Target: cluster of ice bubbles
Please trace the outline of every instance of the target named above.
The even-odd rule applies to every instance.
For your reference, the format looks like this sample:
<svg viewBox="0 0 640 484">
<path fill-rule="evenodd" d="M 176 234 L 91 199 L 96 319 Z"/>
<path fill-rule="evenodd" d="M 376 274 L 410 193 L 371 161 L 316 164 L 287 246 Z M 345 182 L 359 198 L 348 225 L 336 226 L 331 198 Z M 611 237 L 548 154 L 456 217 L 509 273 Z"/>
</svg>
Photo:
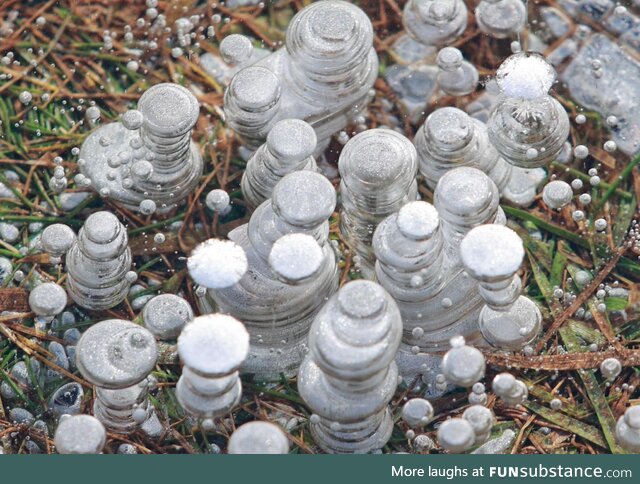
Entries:
<svg viewBox="0 0 640 484">
<path fill-rule="evenodd" d="M 480 320 L 479 332 L 492 346 L 507 351 L 525 350 L 540 330 L 541 315 L 532 301 L 521 295 L 522 283 L 516 274 L 525 255 L 521 239 L 504 224 L 497 197 L 529 203 L 513 191 L 534 192 L 538 183 L 523 177 L 566 151 L 567 113 L 548 93 L 557 77 L 549 62 L 537 54 L 517 52 L 502 64 L 496 76 L 501 98 L 486 126 L 449 107 L 432 114 L 421 131 L 428 149 L 391 130 L 370 130 L 346 139 L 340 162 L 342 206 L 341 228 L 365 275 L 379 280 L 350 282 L 338 290 L 337 259 L 329 239 L 329 220 L 336 203 L 334 188 L 319 173 L 317 159 L 332 137 L 354 119 L 362 121 L 377 67 L 370 24 L 359 9 L 342 1 L 328 0 L 302 10 L 288 31 L 286 48 L 262 59 L 245 36 L 229 35 L 220 45 L 221 58 L 236 70 L 224 97 L 229 124 L 252 150 L 241 185 L 252 217 L 225 240 L 211 239 L 197 246 L 186 263 L 203 312 L 212 313 L 207 298 L 228 311 L 196 317 L 189 303 L 179 295 L 163 294 L 150 298 L 140 313 L 141 326 L 128 321 L 108 320 L 95 324 L 73 344 L 78 371 L 96 387 L 95 418 L 84 414 L 61 418 L 54 439 L 60 453 L 100 453 L 105 445 L 105 429 L 124 433 L 146 425 L 155 417 L 148 396 L 161 342 L 172 344 L 184 366 L 175 394 L 189 417 L 205 422 L 227 415 L 242 397 L 241 373 L 260 359 L 280 359 L 287 371 L 300 367 L 299 390 L 313 413 L 309 421 L 314 440 L 326 452 L 366 452 L 380 449 L 389 438 L 392 425 L 388 404 L 399 380 L 396 350 L 416 339 L 427 345 L 410 344 L 412 354 L 420 358 L 435 356 L 435 389 L 443 393 L 452 385 L 469 389 L 469 406 L 462 415 L 440 422 L 437 433 L 440 446 L 451 453 L 466 452 L 489 440 L 496 416 L 486 407 L 485 360 L 477 339 L 468 344 L 447 319 L 466 301 L 475 306 L 458 319 Z M 82 146 L 76 185 L 94 188 L 100 195 L 147 215 L 161 215 L 192 193 L 202 172 L 202 160 L 190 134 L 200 111 L 193 93 L 178 85 L 160 84 L 143 93 L 137 108 L 125 112 L 120 121 L 99 127 Z M 67 290 L 54 282 L 39 283 L 30 291 L 29 308 L 49 325 L 65 310 L 69 299 L 90 310 L 110 308 L 122 301 L 135 278 L 126 231 L 114 215 L 100 212 L 89 217 L 77 235 L 65 224 L 52 224 L 41 233 L 40 244 L 56 265 L 65 257 L 68 270 Z M 467 15 L 463 2 L 408 1 L 404 20 L 414 39 L 437 47 L 438 84 L 445 94 L 461 97 L 477 90 L 478 72 L 457 48 L 445 46 L 464 31 Z M 229 440 L 228 453 L 286 453 L 290 447 L 285 432 L 268 422 L 253 422 L 239 427 Z M 520 1 L 486 0 L 479 3 L 475 14 L 481 30 L 500 38 L 521 30 L 525 16 Z M 426 398 L 411 398 L 401 410 L 415 447 L 428 448 L 426 437 L 414 433 L 436 419 L 433 406 Z M 581 178 L 569 182 L 553 179 L 542 189 L 542 200 L 552 211 L 567 207 L 584 187 Z M 508 372 L 494 377 L 491 390 L 508 406 L 520 406 L 529 398 L 526 384 Z M 626 449 L 640 449 L 638 407 L 631 407 L 618 422 L 615 433 Z M 440 327 L 407 326 L 408 295 L 441 316 Z M 190 43 L 197 19 L 176 20 L 177 44 L 171 54 L 179 58 Z M 205 206 L 223 217 L 231 210 L 230 193 L 219 188 L 207 192 Z M 436 191 L 434 206 L 418 200 L 416 176 L 419 169 Z M 611 383 L 621 374 L 622 362 L 610 357 L 599 366 L 603 378 Z M 58 193 L 67 189 L 64 167 L 56 167 L 50 186 Z M 356 393 L 362 398 L 358 409 L 335 410 L 329 403 L 350 401 Z M 322 105 L 316 106 L 294 87 L 305 80 Z M 146 15 L 157 27 L 167 21 L 150 0 Z M 290 305 L 279 320 L 262 309 L 276 302 Z M 580 144 L 567 151 L 580 161 L 590 158 L 589 147 Z M 92 104 L 84 114 L 92 124 L 100 120 L 101 110 Z M 601 184 L 598 169 L 591 168 L 586 179 L 593 189 Z M 574 280 L 579 286 L 589 284 L 592 275 L 578 270 Z M 59 400 L 80 394 L 76 388 L 60 388 Z M 291 79 L 279 71 L 284 56 L 292 66 Z M 592 224 L 598 233 L 607 230 L 607 220 L 598 217 Z M 582 208 L 589 206 L 592 195 L 583 192 L 576 198 Z M 616 142 L 608 139 L 602 147 L 606 153 L 616 152 Z M 25 107 L 34 100 L 27 90 L 18 96 Z M 342 74 L 345 92 L 330 89 Z M 575 222 L 585 221 L 584 210 L 572 211 Z M 551 410 L 561 411 L 561 398 L 550 401 Z M 473 288 L 461 291 L 448 277 Z M 323 119 L 325 104 L 336 112 Z M 164 244 L 165 234 L 157 233 L 154 242 Z M 577 125 L 587 122 L 585 115 L 577 115 Z M 412 272 L 416 260 L 425 270 Z M 449 283 L 447 298 L 438 292 Z M 415 320 L 430 318 L 420 310 Z M 352 439 L 359 433 L 370 435 L 367 439 Z M 105 47 L 113 38 L 105 34 Z"/>
</svg>

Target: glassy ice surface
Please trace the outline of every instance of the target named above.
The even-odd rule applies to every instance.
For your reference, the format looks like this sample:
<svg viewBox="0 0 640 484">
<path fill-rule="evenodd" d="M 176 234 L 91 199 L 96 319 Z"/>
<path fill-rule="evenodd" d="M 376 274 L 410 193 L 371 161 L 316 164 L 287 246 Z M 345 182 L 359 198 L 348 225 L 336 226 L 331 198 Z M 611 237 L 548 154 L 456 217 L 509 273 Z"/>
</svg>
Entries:
<svg viewBox="0 0 640 484">
<path fill-rule="evenodd" d="M 628 451 L 636 453 L 640 451 L 640 406 L 633 406 L 628 408 L 627 408 L 623 416 L 618 419 L 615 430 L 616 438 L 619 444 Z"/>
<path fill-rule="evenodd" d="M 279 373 L 294 374 L 307 351 L 306 336 L 314 316 L 338 287 L 338 276 L 335 252 L 328 240 L 329 229 L 328 220 L 335 208 L 336 196 L 334 188 L 326 178 L 318 173 L 304 170 L 288 174 L 275 185 L 272 198 L 261 204 L 254 212 L 248 224 L 242 225 L 229 233 L 229 238 L 246 252 L 248 270 L 235 284 L 225 288 L 214 288 L 209 290 L 199 303 L 205 312 L 219 311 L 234 316 L 245 324 L 251 336 L 251 349 L 243 367 L 244 372 L 256 374 L 259 378 L 279 378 Z M 288 234 L 301 234 L 311 236 L 322 249 L 322 263 L 315 276 L 297 281 L 284 279 L 272 269 L 269 259 L 277 240 Z M 276 269 L 281 270 L 280 260 L 286 261 L 287 255 L 275 257 Z"/>
<path fill-rule="evenodd" d="M 140 429 L 153 438 L 165 433 L 165 415 L 156 416 L 147 393 L 166 392 L 166 377 L 152 374 L 155 364 L 181 366 L 176 394 L 189 424 L 207 432 L 224 429 L 228 453 L 287 453 L 288 439 L 305 419 L 270 407 L 256 421 L 238 427 L 229 412 L 241 401 L 240 370 L 266 381 L 299 374 L 300 393 L 312 411 L 307 427 L 321 450 L 328 452 L 381 452 L 392 427 L 388 406 L 400 373 L 416 398 L 394 401 L 410 450 L 424 453 L 439 447 L 425 432 L 438 432 L 439 446 L 447 452 L 498 453 L 510 449 L 518 435 L 507 429 L 492 438 L 494 393 L 509 414 L 528 399 L 527 380 L 518 380 L 519 372 L 498 374 L 487 390 L 483 352 L 537 354 L 532 344 L 541 327 L 540 311 L 521 286 L 533 276 L 522 266 L 525 241 L 529 250 L 549 243 L 543 227 L 517 222 L 519 235 L 507 228 L 498 200 L 524 207 L 536 202 L 535 217 L 579 227 L 581 237 L 620 237 L 621 221 L 599 212 L 603 192 L 612 207 L 619 192 L 607 191 L 617 167 L 638 150 L 637 81 L 640 69 L 635 51 L 640 47 L 640 1 L 564 0 L 530 8 L 521 0 L 410 0 L 404 3 L 404 30 L 382 35 L 371 9 L 336 0 L 311 3 L 294 17 L 278 52 L 261 49 L 259 40 L 228 32 L 244 11 L 210 17 L 193 15 L 167 20 L 156 0 L 147 0 L 147 9 L 133 26 L 103 32 L 105 52 L 119 39 L 129 57 L 120 77 L 149 74 L 158 44 L 143 37 L 166 33 L 167 50 L 180 68 L 196 62 L 213 78 L 200 85 L 179 68 L 176 79 L 188 85 L 158 84 L 144 92 L 136 104 L 128 89 L 117 95 L 131 104 L 116 123 L 104 124 L 113 112 L 109 79 L 97 97 L 65 99 L 64 117 L 80 120 L 89 135 L 82 149 L 61 144 L 50 165 L 47 153 L 36 165 L 38 195 L 30 208 L 0 221 L 2 303 L 27 304 L 34 316 L 34 334 L 17 335 L 19 311 L 0 309 L 0 346 L 34 342 L 46 332 L 44 363 L 9 352 L 0 392 L 9 422 L 20 427 L 0 444 L 15 446 L 24 428 L 43 434 L 56 427 L 55 445 L 60 453 L 102 452 L 104 428 L 122 435 Z M 581 307 L 572 316 L 571 329 L 579 332 L 607 313 L 616 327 L 631 319 L 626 310 L 609 310 L 631 296 L 614 280 L 617 274 L 594 289 L 593 308 Z M 598 267 L 578 268 L 573 257 L 566 277 L 551 290 L 555 305 L 567 308 L 598 273 Z M 32 173 L 2 169 L 0 197 L 11 205 L 28 205 Z M 190 139 L 200 112 L 197 97 L 208 105 L 196 132 L 213 162 L 248 160 L 246 169 L 202 177 L 201 150 Z M 632 452 L 640 449 L 640 410 L 630 407 L 614 428 L 619 445 Z M 15 88 L 15 105 L 26 115 L 44 108 L 59 95 L 20 85 Z M 623 380 L 626 361 L 617 355 L 599 363 L 599 378 L 615 392 L 634 392 Z M 455 385 L 465 387 L 458 410 L 424 429 L 435 418 L 430 399 Z M 476 7 L 471 36 L 480 28 L 481 47 L 497 48 L 485 58 L 463 38 L 471 7 Z M 174 209 L 188 194 L 202 219 L 192 223 Z M 24 66 L 19 44 L 0 59 L 7 70 Z M 48 414 L 26 404 L 23 396 L 42 392 Z M 2 33 L 14 31 L 20 20 L 15 9 L 0 24 Z M 503 59 L 495 77 L 479 84 L 477 71 L 462 53 L 485 74 Z M 26 439 L 19 448 L 32 454 L 45 451 L 38 439 Z M 547 406 L 560 413 L 566 405 L 560 387 Z M 107 452 L 136 453 L 136 445 L 110 443 Z M 611 351 L 599 336 L 585 346 L 590 352 Z M 87 389 L 67 377 L 77 371 L 96 388 Z M 384 52 L 384 81 L 379 79 L 375 49 Z M 204 316 L 197 318 L 186 300 L 193 293 Z M 161 275 L 160 260 L 171 263 L 174 279 Z M 135 323 L 112 319 L 100 322 L 108 310 L 114 317 L 135 317 Z M 42 31 L 54 18 L 41 15 L 34 22 Z M 332 168 L 330 181 L 318 175 L 317 155 L 323 169 Z M 416 132 L 413 150 L 399 133 Z M 232 240 L 212 239 L 198 245 L 204 233 L 227 237 Z M 222 452 L 218 438 L 207 444 L 212 453 Z M 97 421 L 85 419 L 89 397 Z M 611 130 L 593 143 L 593 128 Z M 97 207 L 114 202 L 116 216 Z M 237 0 L 225 6 L 234 9 L 254 0 Z M 426 185 L 416 189 L 416 165 Z M 225 86 L 224 116 L 217 103 Z M 337 183 L 342 212 L 335 215 Z M 361 275 L 377 280 L 343 283 Z M 334 134 L 337 152 L 325 150 Z M 141 247 L 141 239 L 153 239 L 153 248 Z M 354 268 L 339 281 L 340 267 Z M 554 163 L 548 181 L 544 168 L 554 159 Z M 93 200 L 90 188 L 109 201 Z M 567 110 L 575 124 L 569 137 Z M 525 211 L 510 208 L 515 217 L 524 218 Z M 375 99 L 368 121 L 367 103 Z"/>
<path fill-rule="evenodd" d="M 415 136 L 414 141 L 418 155 L 419 168 L 429 187 L 434 188 L 443 174 L 452 169 L 463 166 L 467 166 L 480 169 L 490 177 L 500 190 L 504 191 L 511 176 L 513 167 L 504 161 L 489 140 L 486 126 L 481 122 L 472 118 L 463 111 L 453 107 L 438 108 L 430 114 Z"/>
<path fill-rule="evenodd" d="M 394 394 L 398 381 L 398 374 L 394 359 L 402 335 L 402 320 L 396 304 L 388 293 L 379 285 L 368 280 L 347 282 L 327 303 L 318 314 L 309 333 L 309 352 L 300 368 L 298 376 L 298 386 L 301 396 L 316 416 L 311 421 L 311 432 L 317 445 L 328 453 L 365 453 L 382 448 L 390 438 L 393 425 L 387 404 Z"/>
<path fill-rule="evenodd" d="M 149 88 L 141 97 L 138 103 L 137 111 L 125 113 L 121 121 L 104 125 L 92 133 L 81 146 L 79 164 L 81 173 L 101 196 L 110 198 L 135 210 L 148 211 L 163 210 L 174 206 L 193 191 L 203 170 L 199 149 L 191 139 L 191 133 L 199 114 L 199 103 L 190 91 L 178 84 L 162 83 Z"/>
<path fill-rule="evenodd" d="M 567 85 L 574 99 L 584 107 L 608 116 L 613 114 L 619 121 L 612 129 L 611 135 L 619 150 L 628 155 L 636 154 L 639 150 L 640 128 L 640 86 L 636 81 L 640 76 L 640 62 L 630 56 L 620 44 L 611 40 L 603 34 L 594 34 L 587 41 L 563 73 L 562 78 Z M 602 64 L 601 77 L 593 78 L 592 59 L 599 59 Z"/>
<path fill-rule="evenodd" d="M 153 409 L 147 397 L 148 386 L 145 380 L 155 365 L 157 358 L 157 346 L 153 334 L 146 329 L 132 322 L 114 319 L 97 323 L 84 332 L 77 345 L 76 362 L 78 369 L 85 379 L 96 386 L 96 398 L 93 409 L 94 415 L 110 430 L 121 433 L 127 433 L 134 430 L 151 417 Z"/>
<path fill-rule="evenodd" d="M 112 213 L 105 211 L 95 213 L 88 217 L 73 244 L 66 254 L 67 288 L 70 297 L 79 305 L 88 309 L 105 309 L 113 307 L 123 301 L 127 294 L 131 283 L 126 276 L 131 269 L 132 257 L 125 228 Z"/>
<path fill-rule="evenodd" d="M 271 127 L 280 119 L 295 118 L 309 122 L 316 131 L 318 142 L 315 154 L 320 155 L 328 145 L 331 136 L 344 128 L 350 120 L 364 113 L 370 97 L 369 92 L 377 76 L 378 60 L 373 45 L 373 32 L 370 20 L 365 13 L 356 6 L 340 0 L 327 0 L 314 3 L 298 12 L 289 24 L 285 37 L 285 47 L 241 70 L 234 76 L 225 94 L 225 112 L 227 121 L 251 149 L 256 149 L 264 142 Z"/>
<path fill-rule="evenodd" d="M 285 119 L 276 123 L 269 132 L 265 143 L 258 148 L 248 161 L 242 177 L 241 184 L 244 200 L 251 208 L 255 208 L 271 197 L 275 185 L 286 175 L 294 171 L 304 170 L 319 171 L 313 154 L 316 149 L 317 139 L 314 129 L 310 124 L 298 119 Z"/>
<path fill-rule="evenodd" d="M 375 257 L 371 244 L 373 234 L 379 222 L 408 202 L 417 199 L 417 183 L 415 178 L 417 170 L 417 155 L 416 150 L 409 140 L 397 132 L 386 129 L 374 129 L 365 131 L 350 139 L 341 152 L 338 166 L 341 177 L 340 188 L 341 200 L 340 223 L 341 231 L 352 251 L 361 258 L 360 269 L 365 277 L 372 277 Z"/>
<path fill-rule="evenodd" d="M 439 71 L 437 79 L 439 87 L 448 95 L 459 96 L 469 94 L 475 90 L 477 86 L 479 78 L 478 72 L 474 66 L 463 58 L 462 53 L 457 49 L 453 47 L 445 47 L 438 52 L 437 61 Z"/>
<path fill-rule="evenodd" d="M 478 283 L 463 270 L 459 254 L 459 244 L 469 230 L 484 223 L 504 223 L 504 215 L 498 204 L 499 193 L 495 184 L 480 169 L 461 167 L 449 171 L 442 176 L 435 190 L 435 207 L 425 202 L 415 202 L 405 205 L 399 212 L 388 217 L 379 225 L 374 235 L 373 244 L 377 259 L 376 278 L 398 303 L 404 322 L 403 343 L 398 354 L 398 364 L 405 380 L 409 381 L 421 373 L 425 384 L 433 384 L 443 354 L 448 349 L 450 337 L 463 335 L 471 345 L 478 340 L 479 334 L 477 323 L 482 304 Z"/>
<path fill-rule="evenodd" d="M 403 13 L 403 24 L 408 34 L 417 41 L 425 45 L 442 46 L 453 43 L 464 31 L 467 25 L 467 9 L 465 3 L 460 0 L 409 0 L 405 5 Z"/>
<path fill-rule="evenodd" d="M 481 31 L 498 38 L 502 38 L 510 36 L 514 36 L 523 30 L 525 23 L 527 14 L 525 4 L 520 0 L 481 0 L 476 7 L 475 12 L 476 21 Z"/>
</svg>

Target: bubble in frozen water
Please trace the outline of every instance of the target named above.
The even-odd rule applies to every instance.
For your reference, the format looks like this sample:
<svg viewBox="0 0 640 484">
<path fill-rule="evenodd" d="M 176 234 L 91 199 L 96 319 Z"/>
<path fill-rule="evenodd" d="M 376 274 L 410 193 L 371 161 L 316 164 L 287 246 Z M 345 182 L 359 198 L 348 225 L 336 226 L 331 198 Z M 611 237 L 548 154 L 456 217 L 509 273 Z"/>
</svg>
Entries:
<svg viewBox="0 0 640 484">
<path fill-rule="evenodd" d="M 605 230 L 607 228 L 607 224 L 608 225 L 606 220 L 602 218 L 598 218 L 600 219 L 595 220 L 594 225 L 595 229 L 600 232 Z"/>
<path fill-rule="evenodd" d="M 579 201 L 582 205 L 587 205 L 592 202 L 590 201 L 592 200 L 591 195 L 587 193 L 583 193 L 578 197 Z"/>
<path fill-rule="evenodd" d="M 156 204 L 153 200 L 149 199 L 146 199 L 141 201 L 139 205 L 139 209 L 142 214 L 149 215 L 154 214 L 157 208 Z"/>
<path fill-rule="evenodd" d="M 616 429 L 616 438 L 622 447 L 631 452 L 640 452 L 640 406 L 636 405 L 626 409 L 625 414 L 617 420 Z"/>
<path fill-rule="evenodd" d="M 118 446 L 117 453 L 119 454 L 130 455 L 134 455 L 138 453 L 136 447 L 132 444 L 127 443 L 123 443 Z"/>
<path fill-rule="evenodd" d="M 452 418 L 442 423 L 439 428 L 437 434 L 438 441 L 441 447 L 452 453 L 461 453 L 469 449 L 474 445 L 476 437 L 472 426 L 467 420 L 460 418 Z"/>
<path fill-rule="evenodd" d="M 492 411 L 485 407 L 480 405 L 473 405 L 464 411 L 463 415 L 463 419 L 467 420 L 471 425 L 474 431 L 476 438 L 476 444 L 483 442 L 488 439 L 495 420 L 494 416 Z"/>
<path fill-rule="evenodd" d="M 612 140 L 609 140 L 605 142 L 603 146 L 604 150 L 611 153 L 612 152 L 616 151 L 617 147 L 617 146 L 616 142 Z"/>
<path fill-rule="evenodd" d="M 556 180 L 545 185 L 542 196 L 546 205 L 553 209 L 559 209 L 570 203 L 573 196 L 573 192 L 570 185 L 563 181 Z"/>
<path fill-rule="evenodd" d="M 611 115 L 606 118 L 606 124 L 611 127 L 615 127 L 618 123 L 618 120 L 616 116 Z"/>
<path fill-rule="evenodd" d="M 573 180 L 572 179 L 571 185 L 574 190 L 578 190 L 582 189 L 583 185 L 583 181 L 577 178 Z"/>
<path fill-rule="evenodd" d="M 574 156 L 578 159 L 586 159 L 589 154 L 589 149 L 584 145 L 577 145 L 574 149 Z"/>
<path fill-rule="evenodd" d="M 142 317 L 145 327 L 158 338 L 163 339 L 172 339 L 177 338 L 184 326 L 195 317 L 188 302 L 183 298 L 173 294 L 163 294 L 155 297 L 148 301 L 142 312 Z"/>
<path fill-rule="evenodd" d="M 484 384 L 481 382 L 476 382 L 472 387 L 472 392 L 478 394 L 480 394 L 485 393 L 486 389 Z"/>
<path fill-rule="evenodd" d="M 50 282 L 38 285 L 33 289 L 29 295 L 29 306 L 33 312 L 40 316 L 48 317 L 52 317 L 62 312 L 67 304 L 67 296 L 66 292 L 62 287 L 55 283 Z"/>
<path fill-rule="evenodd" d="M 76 415 L 66 417 L 61 419 L 55 433 L 54 441 L 57 451 L 61 454 L 97 454 L 101 453 L 106 442 L 106 430 L 100 421 L 95 417 L 88 415 Z"/>
<path fill-rule="evenodd" d="M 241 425 L 234 431 L 229 440 L 228 449 L 228 454 L 287 454 L 289 449 L 289 442 L 285 433 L 277 426 L 269 422 L 255 421 Z"/>
<path fill-rule="evenodd" d="M 594 187 L 596 187 L 600 184 L 601 180 L 600 177 L 596 175 L 597 176 L 592 176 L 589 181 L 590 185 Z"/>
<path fill-rule="evenodd" d="M 20 235 L 20 229 L 16 226 L 8 223 L 0 222 L 0 239 L 10 243 L 14 243 L 19 239 Z"/>
<path fill-rule="evenodd" d="M 231 241 L 215 239 L 209 239 L 195 248 L 188 260 L 187 265 L 190 275 L 194 281 L 202 286 L 213 289 L 220 289 L 232 286 L 240 280 L 247 270 L 248 265 L 246 256 L 243 249 L 238 245 Z"/>
<path fill-rule="evenodd" d="M 163 244 L 166 240 L 166 236 L 162 233 L 156 233 L 154 236 L 154 242 L 157 244 Z"/>
<path fill-rule="evenodd" d="M 248 37 L 238 34 L 232 34 L 225 37 L 221 42 L 219 48 L 222 59 L 227 63 L 231 65 L 237 65 L 247 61 L 251 56 L 253 49 L 251 42 Z"/>
<path fill-rule="evenodd" d="M 526 385 L 521 381 L 516 379 L 512 374 L 504 372 L 506 373 L 497 374 L 492 383 L 492 388 L 495 394 L 501 398 L 508 406 L 515 406 L 524 402 L 528 396 L 528 391 Z"/>
<path fill-rule="evenodd" d="M 402 418 L 411 428 L 419 428 L 424 426 L 430 422 L 434 415 L 434 411 L 432 405 L 428 400 L 421 398 L 414 398 L 407 401 L 402 408 Z"/>
<path fill-rule="evenodd" d="M 475 348 L 462 343 L 461 345 L 454 346 L 445 354 L 441 365 L 443 373 L 447 381 L 455 385 L 463 387 L 470 387 L 484 376 L 485 370 L 485 362 L 484 357 L 480 351 Z"/>
<path fill-rule="evenodd" d="M 410 282 L 411 286 L 416 288 L 420 287 L 423 283 L 423 278 L 419 275 L 416 274 L 411 277 Z"/>
<path fill-rule="evenodd" d="M 27 105 L 31 103 L 32 99 L 32 94 L 28 91 L 23 91 L 19 94 L 18 98 L 21 103 L 25 105 Z"/>
<path fill-rule="evenodd" d="M 600 366 L 600 371 L 603 377 L 607 380 L 611 381 L 615 379 L 620 374 L 622 370 L 622 366 L 620 361 L 616 358 L 610 358 L 603 360 Z"/>
<path fill-rule="evenodd" d="M 337 137 L 337 141 L 341 144 L 343 145 L 347 143 L 348 142 L 350 138 L 347 132 L 343 131 L 340 131 Z"/>
<path fill-rule="evenodd" d="M 126 67 L 129 71 L 130 70 L 134 72 L 137 72 L 139 68 L 139 64 L 137 61 L 133 60 L 132 60 L 128 62 L 127 61 Z"/>
<path fill-rule="evenodd" d="M 142 126 L 144 119 L 142 112 L 137 110 L 127 110 L 122 116 L 121 122 L 124 127 L 129 130 L 134 130 L 138 129 Z"/>
<path fill-rule="evenodd" d="M 82 386 L 75 382 L 71 382 L 60 387 L 52 394 L 49 400 L 49 407 L 54 414 L 58 416 L 65 415 L 63 414 L 72 415 L 79 414 L 81 410 L 81 406 L 84 394 Z"/>
<path fill-rule="evenodd" d="M 147 416 L 147 412 L 144 408 L 140 407 L 135 409 L 132 413 L 132 417 L 135 422 L 139 424 L 141 424 L 146 420 Z"/>
<path fill-rule="evenodd" d="M 100 118 L 101 114 L 100 109 L 96 106 L 91 106 L 86 110 L 85 115 L 88 120 L 94 122 L 98 120 Z"/>
<path fill-rule="evenodd" d="M 586 121 L 587 120 L 585 115 L 582 114 L 578 114 L 575 118 L 575 122 L 580 125 L 584 124 Z"/>
<path fill-rule="evenodd" d="M 532 147 L 527 149 L 526 154 L 527 159 L 535 159 L 538 155 L 538 151 L 537 149 Z"/>
<path fill-rule="evenodd" d="M 152 177 L 153 173 L 153 165 L 149 161 L 143 160 L 139 160 L 132 164 L 130 171 L 131 175 L 135 180 L 142 181 L 147 181 Z"/>
<path fill-rule="evenodd" d="M 76 239 L 76 235 L 70 227 L 64 224 L 54 224 L 45 228 L 41 235 L 41 243 L 44 250 L 49 254 L 55 257 L 59 257 L 65 254 L 71 247 Z"/>
<path fill-rule="evenodd" d="M 574 221 L 578 222 L 584 220 L 585 216 L 584 212 L 580 210 L 576 210 L 572 213 L 572 217 Z"/>
<path fill-rule="evenodd" d="M 435 448 L 436 448 L 436 444 L 433 441 L 429 436 L 424 434 L 420 434 L 415 437 L 413 441 L 413 446 L 416 452 L 426 452 Z"/>
<path fill-rule="evenodd" d="M 206 197 L 205 202 L 206 206 L 213 211 L 222 212 L 229 206 L 230 202 L 230 198 L 229 194 L 225 191 L 221 189 L 214 189 L 209 192 Z"/>
<path fill-rule="evenodd" d="M 559 399 L 555 398 L 550 401 L 550 408 L 553 410 L 560 410 L 560 409 L 562 406 L 562 401 Z"/>
</svg>

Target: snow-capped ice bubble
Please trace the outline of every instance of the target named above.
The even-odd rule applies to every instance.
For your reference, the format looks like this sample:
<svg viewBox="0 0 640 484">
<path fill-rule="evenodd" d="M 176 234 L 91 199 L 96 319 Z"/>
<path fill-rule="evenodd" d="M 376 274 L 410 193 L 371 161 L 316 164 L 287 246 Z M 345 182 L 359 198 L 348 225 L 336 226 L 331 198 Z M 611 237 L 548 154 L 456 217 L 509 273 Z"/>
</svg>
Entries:
<svg viewBox="0 0 640 484">
<path fill-rule="evenodd" d="M 247 271 L 248 263 L 243 248 L 231 241 L 216 239 L 210 239 L 197 246 L 192 253 L 188 260 L 187 265 L 190 275 L 197 284 L 212 289 L 219 289 L 229 287 L 237 283 Z"/>
</svg>

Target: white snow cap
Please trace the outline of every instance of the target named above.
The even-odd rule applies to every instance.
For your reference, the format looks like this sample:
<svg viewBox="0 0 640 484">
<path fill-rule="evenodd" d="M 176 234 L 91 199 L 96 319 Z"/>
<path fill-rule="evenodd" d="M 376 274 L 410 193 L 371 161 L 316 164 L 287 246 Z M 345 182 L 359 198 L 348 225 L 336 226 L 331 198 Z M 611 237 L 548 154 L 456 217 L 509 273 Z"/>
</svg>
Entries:
<svg viewBox="0 0 640 484">
<path fill-rule="evenodd" d="M 220 289 L 232 286 L 240 280 L 247 270 L 248 266 L 246 255 L 240 246 L 229 240 L 209 239 L 196 247 L 187 261 L 188 272 L 194 281 L 204 287 L 212 289 Z"/>
<path fill-rule="evenodd" d="M 510 56 L 502 63 L 497 72 L 496 76 L 496 80 L 502 92 L 508 97 L 524 99 L 534 99 L 547 94 L 556 78 L 556 74 L 553 68 L 542 55 L 531 52 L 522 52 Z"/>
</svg>

